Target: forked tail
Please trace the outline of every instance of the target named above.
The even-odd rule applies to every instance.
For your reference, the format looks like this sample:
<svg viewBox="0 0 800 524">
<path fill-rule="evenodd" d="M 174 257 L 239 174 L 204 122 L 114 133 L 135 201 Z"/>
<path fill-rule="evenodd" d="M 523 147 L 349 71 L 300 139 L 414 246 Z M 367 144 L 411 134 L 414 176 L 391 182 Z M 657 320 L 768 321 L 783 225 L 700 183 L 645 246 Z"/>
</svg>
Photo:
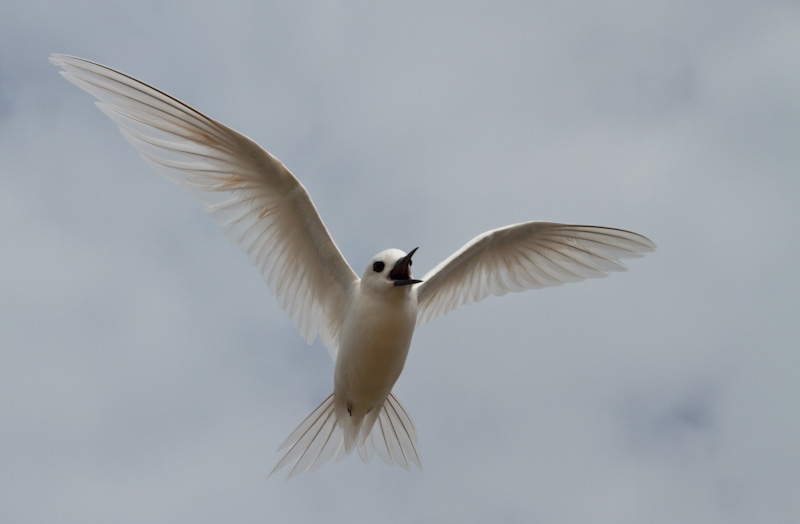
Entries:
<svg viewBox="0 0 800 524">
<path fill-rule="evenodd" d="M 344 445 L 344 433 L 335 413 L 332 393 L 291 433 L 279 447 L 279 451 L 286 448 L 285 453 L 269 475 L 286 466 L 292 465 L 286 480 L 300 473 L 317 469 L 332 459 L 339 460 L 348 454 Z M 358 453 L 363 462 L 369 462 L 375 453 L 388 465 L 397 464 L 408 470 L 412 462 L 422 469 L 417 446 L 417 432 L 412 420 L 400 402 L 390 393 L 384 402 L 372 428 L 363 428 L 358 444 Z"/>
</svg>

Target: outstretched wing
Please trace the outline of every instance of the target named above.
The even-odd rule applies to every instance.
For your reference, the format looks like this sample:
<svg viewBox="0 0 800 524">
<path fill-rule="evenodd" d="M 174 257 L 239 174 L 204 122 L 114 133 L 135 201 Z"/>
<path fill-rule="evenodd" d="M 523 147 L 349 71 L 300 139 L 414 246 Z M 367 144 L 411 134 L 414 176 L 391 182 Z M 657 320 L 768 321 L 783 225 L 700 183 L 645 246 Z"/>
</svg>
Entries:
<svg viewBox="0 0 800 524">
<path fill-rule="evenodd" d="M 655 249 L 655 244 L 642 235 L 619 229 L 594 226 L 572 225 L 538 221 L 534 221 L 491 230 L 478 236 L 426 274 L 417 289 L 419 306 L 417 321 L 418 326 L 463 305 L 482 300 L 490 295 L 499 295 L 606 276 L 613 271 L 623 271 L 628 269 L 619 259 L 638 257 Z"/>
<path fill-rule="evenodd" d="M 278 160 L 251 140 L 170 96 L 129 76 L 88 60 L 62 55 L 53 55 L 49 60 L 64 70 L 60 72 L 65 78 L 99 99 L 98 107 L 118 124 L 124 136 L 155 170 L 184 187 L 208 206 L 207 212 L 221 223 L 227 235 L 239 244 L 254 265 L 260 269 L 269 288 L 304 338 L 311 343 L 318 334 L 334 358 L 348 290 L 357 277 L 341 254 L 319 216 L 305 188 Z"/>
</svg>

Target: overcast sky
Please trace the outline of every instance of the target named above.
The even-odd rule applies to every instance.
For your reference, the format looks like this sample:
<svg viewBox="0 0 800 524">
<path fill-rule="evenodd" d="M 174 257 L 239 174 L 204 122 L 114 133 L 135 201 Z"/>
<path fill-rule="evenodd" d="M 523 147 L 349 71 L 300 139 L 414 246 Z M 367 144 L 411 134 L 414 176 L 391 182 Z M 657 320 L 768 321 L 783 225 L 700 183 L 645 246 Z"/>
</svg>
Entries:
<svg viewBox="0 0 800 524">
<path fill-rule="evenodd" d="M 800 320 L 798 314 L 800 242 L 800 5 L 795 1 L 437 2 L 168 2 L 14 1 L 0 3 L 0 499 L 0 521 L 9 523 L 308 522 L 744 523 L 800 523 Z M 457 310 L 419 330 L 395 392 L 416 422 L 424 471 L 362 463 L 356 455 L 285 483 L 282 475 L 264 479 L 277 460 L 277 445 L 332 389 L 333 364 L 319 341 L 307 347 L 242 253 L 181 189 L 148 169 L 87 94 L 62 79 L 46 57 L 55 52 L 86 56 L 149 82 L 256 140 L 285 163 L 308 189 L 336 242 L 359 275 L 372 255 L 387 247 L 419 248 L 414 269 L 419 276 L 483 230 L 532 219 L 621 227 L 648 235 L 660 249 L 609 278 L 497 298 Z"/>
</svg>

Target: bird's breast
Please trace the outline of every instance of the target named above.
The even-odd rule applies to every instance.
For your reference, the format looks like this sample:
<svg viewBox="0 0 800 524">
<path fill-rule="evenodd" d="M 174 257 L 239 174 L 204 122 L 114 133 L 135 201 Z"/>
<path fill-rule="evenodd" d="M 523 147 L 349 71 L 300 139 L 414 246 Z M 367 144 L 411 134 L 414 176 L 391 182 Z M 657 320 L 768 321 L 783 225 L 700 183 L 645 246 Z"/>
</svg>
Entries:
<svg viewBox="0 0 800 524">
<path fill-rule="evenodd" d="M 402 300 L 389 300 L 357 294 L 351 299 L 343 325 L 335 373 L 335 394 L 346 397 L 349 402 L 371 406 L 382 403 L 401 373 L 405 363 L 416 322 L 416 299 L 409 292 Z"/>
</svg>

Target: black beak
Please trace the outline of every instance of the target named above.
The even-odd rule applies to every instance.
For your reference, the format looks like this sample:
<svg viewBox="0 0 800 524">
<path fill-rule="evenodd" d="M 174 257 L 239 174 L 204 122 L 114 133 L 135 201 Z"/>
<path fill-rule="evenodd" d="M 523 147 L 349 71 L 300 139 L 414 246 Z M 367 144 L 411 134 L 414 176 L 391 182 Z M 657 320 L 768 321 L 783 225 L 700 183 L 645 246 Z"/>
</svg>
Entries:
<svg viewBox="0 0 800 524">
<path fill-rule="evenodd" d="M 418 248 L 415 248 L 404 257 L 397 261 L 394 267 L 389 274 L 389 278 L 394 281 L 394 286 L 404 286 L 423 282 L 422 280 L 412 279 L 410 278 L 411 274 L 410 269 L 412 256 Z"/>
</svg>

